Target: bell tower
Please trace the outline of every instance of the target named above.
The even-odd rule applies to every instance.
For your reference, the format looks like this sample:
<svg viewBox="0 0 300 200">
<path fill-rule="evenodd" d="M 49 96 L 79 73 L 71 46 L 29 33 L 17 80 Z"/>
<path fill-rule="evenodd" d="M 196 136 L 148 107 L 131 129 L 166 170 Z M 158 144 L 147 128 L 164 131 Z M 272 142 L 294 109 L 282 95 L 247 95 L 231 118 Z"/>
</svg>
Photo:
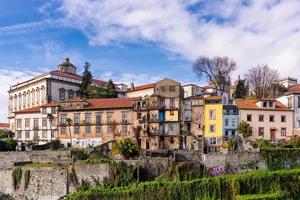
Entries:
<svg viewBox="0 0 300 200">
<path fill-rule="evenodd" d="M 64 62 L 58 65 L 59 70 L 63 72 L 72 74 L 76 74 L 76 69 L 75 65 L 71 63 L 69 58 L 67 58 L 69 57 L 65 58 Z"/>
</svg>

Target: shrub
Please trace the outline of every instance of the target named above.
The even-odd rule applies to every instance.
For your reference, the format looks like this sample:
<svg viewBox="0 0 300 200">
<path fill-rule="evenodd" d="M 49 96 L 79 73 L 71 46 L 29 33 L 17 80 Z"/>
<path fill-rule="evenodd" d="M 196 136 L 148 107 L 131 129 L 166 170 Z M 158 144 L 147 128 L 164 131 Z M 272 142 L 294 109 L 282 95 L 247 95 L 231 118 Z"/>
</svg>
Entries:
<svg viewBox="0 0 300 200">
<path fill-rule="evenodd" d="M 251 129 L 250 124 L 244 121 L 242 121 L 238 126 L 237 131 L 241 134 L 242 134 L 244 138 L 246 138 L 250 136 L 251 136 L 252 132 Z"/>
<path fill-rule="evenodd" d="M 12 173 L 12 176 L 14 189 L 17 189 L 18 188 L 21 181 L 22 175 L 22 168 L 20 167 L 15 167 Z"/>
<path fill-rule="evenodd" d="M 27 189 L 29 184 L 30 178 L 30 170 L 26 170 L 24 174 L 25 184 L 24 183 L 25 189 L 26 190 Z"/>
<path fill-rule="evenodd" d="M 137 145 L 133 139 L 129 138 L 125 138 L 118 141 L 113 145 L 112 149 L 112 153 L 115 154 L 119 154 L 123 155 L 125 159 L 127 159 L 134 156 L 138 155 L 140 150 L 138 145 Z"/>
</svg>

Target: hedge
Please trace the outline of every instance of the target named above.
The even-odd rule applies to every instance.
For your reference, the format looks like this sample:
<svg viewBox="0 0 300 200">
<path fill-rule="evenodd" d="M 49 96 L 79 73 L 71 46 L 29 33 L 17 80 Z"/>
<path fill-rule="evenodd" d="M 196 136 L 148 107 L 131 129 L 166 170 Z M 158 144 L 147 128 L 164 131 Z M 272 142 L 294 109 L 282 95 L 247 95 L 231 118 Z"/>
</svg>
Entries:
<svg viewBox="0 0 300 200">
<path fill-rule="evenodd" d="M 155 200 L 159 199 L 180 200 L 192 200 L 197 199 L 201 200 L 216 199 L 229 200 L 236 199 L 237 195 L 254 194 L 264 194 L 282 191 L 286 192 L 291 197 L 295 198 L 297 194 L 300 194 L 300 169 L 294 169 L 292 170 L 264 171 L 256 171 L 245 174 L 231 175 L 227 175 L 215 177 L 199 179 L 190 181 L 175 181 L 163 182 L 155 181 L 136 184 L 125 187 L 118 187 L 112 188 L 98 187 L 82 192 L 76 192 L 65 198 L 69 200 L 95 200 L 102 199 L 100 200 L 117 199 L 140 199 Z"/>
<path fill-rule="evenodd" d="M 287 193 L 285 192 L 277 191 L 279 192 L 276 192 L 268 194 L 258 194 L 238 195 L 236 199 L 237 200 L 287 200 L 291 199 Z"/>
</svg>

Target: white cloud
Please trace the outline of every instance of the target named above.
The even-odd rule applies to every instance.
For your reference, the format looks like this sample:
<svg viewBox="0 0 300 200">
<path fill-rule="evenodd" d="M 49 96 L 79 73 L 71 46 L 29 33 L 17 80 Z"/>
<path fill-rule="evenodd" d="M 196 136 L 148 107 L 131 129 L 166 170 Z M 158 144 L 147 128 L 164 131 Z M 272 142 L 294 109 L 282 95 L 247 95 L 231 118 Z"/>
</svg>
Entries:
<svg viewBox="0 0 300 200">
<path fill-rule="evenodd" d="M 243 73 L 250 67 L 260 64 L 268 64 L 277 69 L 284 75 L 300 76 L 300 58 L 299 54 L 300 44 L 300 1 L 294 0 L 279 1 L 275 0 L 266 0 L 238 1 L 234 0 L 214 1 L 198 1 L 164 0 L 122 0 L 104 0 L 100 1 L 88 0 L 64 0 L 60 11 L 65 14 L 65 22 L 82 30 L 89 38 L 91 44 L 96 45 L 118 44 L 122 43 L 148 41 L 160 44 L 167 52 L 183 56 L 192 62 L 198 55 L 217 56 L 228 56 L 236 60 L 240 67 L 238 73 Z M 188 8 L 200 2 L 200 7 L 194 13 Z"/>
<path fill-rule="evenodd" d="M 13 69 L 0 69 L 0 116 L 0 122 L 6 122 L 8 121 L 7 117 L 8 107 L 8 91 L 10 87 L 11 86 L 23 81 L 27 80 L 38 74 L 37 72 L 27 71 L 20 71 Z"/>
</svg>

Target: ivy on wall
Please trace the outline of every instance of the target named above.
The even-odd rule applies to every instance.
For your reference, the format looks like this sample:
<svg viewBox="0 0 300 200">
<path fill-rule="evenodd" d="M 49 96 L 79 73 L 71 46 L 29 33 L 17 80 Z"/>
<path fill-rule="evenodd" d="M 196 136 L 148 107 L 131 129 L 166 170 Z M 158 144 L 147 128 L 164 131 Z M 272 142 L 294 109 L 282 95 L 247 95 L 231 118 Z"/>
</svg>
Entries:
<svg viewBox="0 0 300 200">
<path fill-rule="evenodd" d="M 19 186 L 21 181 L 22 175 L 22 168 L 20 167 L 15 167 L 12 173 L 12 177 L 14 189 L 16 190 Z"/>
</svg>

